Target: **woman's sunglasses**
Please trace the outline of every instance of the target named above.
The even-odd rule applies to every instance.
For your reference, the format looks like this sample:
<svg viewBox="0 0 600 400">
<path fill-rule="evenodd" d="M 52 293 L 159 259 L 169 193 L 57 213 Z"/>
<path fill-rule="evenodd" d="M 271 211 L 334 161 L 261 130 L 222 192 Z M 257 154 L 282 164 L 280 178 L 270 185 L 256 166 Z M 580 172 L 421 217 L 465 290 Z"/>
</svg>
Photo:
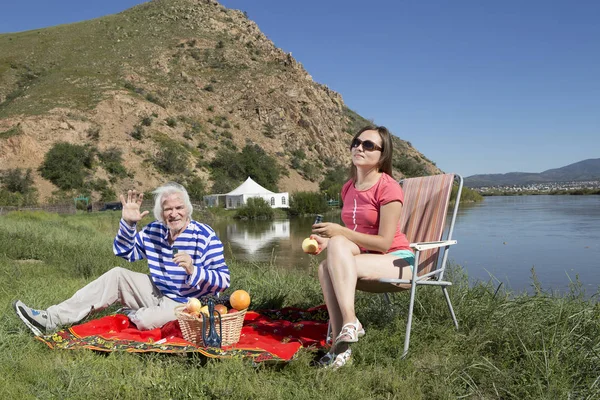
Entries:
<svg viewBox="0 0 600 400">
<path fill-rule="evenodd" d="M 358 138 L 354 138 L 352 142 L 350 148 L 358 148 L 362 143 L 363 150 L 366 151 L 377 151 L 375 150 L 381 151 L 384 149 L 370 140 L 364 140 L 364 141 Z"/>
</svg>

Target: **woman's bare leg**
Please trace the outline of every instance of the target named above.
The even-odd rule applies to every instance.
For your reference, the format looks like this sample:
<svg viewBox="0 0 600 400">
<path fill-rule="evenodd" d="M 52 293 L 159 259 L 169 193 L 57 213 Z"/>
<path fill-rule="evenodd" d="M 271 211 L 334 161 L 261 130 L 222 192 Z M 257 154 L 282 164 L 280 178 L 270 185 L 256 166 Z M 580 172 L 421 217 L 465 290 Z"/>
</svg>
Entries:
<svg viewBox="0 0 600 400">
<path fill-rule="evenodd" d="M 328 269 L 326 259 L 320 263 L 318 272 L 319 274 L 319 278 L 323 294 L 329 317 L 329 322 L 331 329 L 331 338 L 335 339 L 341 327 L 342 318 L 331 280 Z"/>
<path fill-rule="evenodd" d="M 327 304 L 330 312 L 329 307 L 335 308 L 336 301 L 340 313 L 334 312 L 336 321 L 335 332 L 339 333 L 342 325 L 349 323 L 354 323 L 356 319 L 354 303 L 356 287 L 358 280 L 376 285 L 376 280 L 382 278 L 396 278 L 407 279 L 412 275 L 412 271 L 407 262 L 395 255 L 367 254 L 360 254 L 360 250 L 356 244 L 342 236 L 335 236 L 329 240 L 327 251 L 327 261 L 322 264 L 322 270 L 319 277 L 323 276 L 325 281 L 330 283 L 327 287 L 328 295 L 335 292 L 335 302 L 331 297 Z M 341 313 L 341 322 L 338 326 L 337 318 Z"/>
</svg>

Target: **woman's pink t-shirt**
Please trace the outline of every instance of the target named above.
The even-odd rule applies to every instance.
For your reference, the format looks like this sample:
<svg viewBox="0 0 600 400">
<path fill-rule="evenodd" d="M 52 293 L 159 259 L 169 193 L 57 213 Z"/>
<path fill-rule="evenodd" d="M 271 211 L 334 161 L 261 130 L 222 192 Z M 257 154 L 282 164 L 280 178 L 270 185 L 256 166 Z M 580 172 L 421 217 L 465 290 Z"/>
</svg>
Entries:
<svg viewBox="0 0 600 400">
<path fill-rule="evenodd" d="M 357 190 L 351 180 L 345 183 L 340 194 L 343 200 L 343 205 L 341 217 L 343 222 L 346 227 L 357 232 L 374 235 L 379 234 L 380 210 L 381 206 L 394 201 L 398 201 L 402 203 L 404 199 L 402 190 L 400 186 L 392 177 L 384 172 L 377 183 L 369 189 L 362 191 Z M 410 250 L 409 243 L 404 233 L 401 232 L 398 224 L 392 244 L 386 253 L 401 250 Z M 360 251 L 366 251 L 362 247 Z"/>
</svg>

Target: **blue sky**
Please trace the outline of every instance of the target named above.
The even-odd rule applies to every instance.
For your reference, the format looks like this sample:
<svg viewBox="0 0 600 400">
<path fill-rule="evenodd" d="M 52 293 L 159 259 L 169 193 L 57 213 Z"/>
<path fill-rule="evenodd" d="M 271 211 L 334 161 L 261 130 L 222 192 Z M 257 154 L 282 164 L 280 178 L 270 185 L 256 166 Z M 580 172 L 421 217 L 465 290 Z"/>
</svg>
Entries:
<svg viewBox="0 0 600 400">
<path fill-rule="evenodd" d="M 401 138 L 410 142 L 443 170 L 468 176 L 481 173 L 540 172 L 590 158 L 600 158 L 600 6 L 600 1 L 590 0 L 503 0 L 373 0 L 369 2 L 350 0 L 221 0 L 222 5 L 243 10 L 277 46 L 292 54 L 317 81 L 340 93 L 348 106 L 378 124 L 386 126 Z M 121 11 L 144 1 L 128 0 L 81 1 L 69 0 L 22 0 L 3 3 L 0 15 L 0 33 L 28 30 L 89 19 Z"/>
</svg>

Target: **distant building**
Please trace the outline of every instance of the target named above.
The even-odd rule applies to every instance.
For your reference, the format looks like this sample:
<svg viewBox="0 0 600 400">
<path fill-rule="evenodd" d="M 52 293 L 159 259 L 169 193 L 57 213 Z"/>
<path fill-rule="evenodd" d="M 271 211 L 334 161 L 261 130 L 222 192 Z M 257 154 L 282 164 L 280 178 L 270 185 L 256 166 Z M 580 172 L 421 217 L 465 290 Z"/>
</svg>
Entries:
<svg viewBox="0 0 600 400">
<path fill-rule="evenodd" d="M 204 196 L 204 202 L 209 207 L 223 207 L 227 209 L 235 209 L 244 206 L 249 198 L 258 197 L 264 199 L 273 208 L 289 208 L 289 192 L 275 193 L 266 189 L 248 177 L 246 181 L 230 192 L 225 194 L 215 194 Z"/>
</svg>

